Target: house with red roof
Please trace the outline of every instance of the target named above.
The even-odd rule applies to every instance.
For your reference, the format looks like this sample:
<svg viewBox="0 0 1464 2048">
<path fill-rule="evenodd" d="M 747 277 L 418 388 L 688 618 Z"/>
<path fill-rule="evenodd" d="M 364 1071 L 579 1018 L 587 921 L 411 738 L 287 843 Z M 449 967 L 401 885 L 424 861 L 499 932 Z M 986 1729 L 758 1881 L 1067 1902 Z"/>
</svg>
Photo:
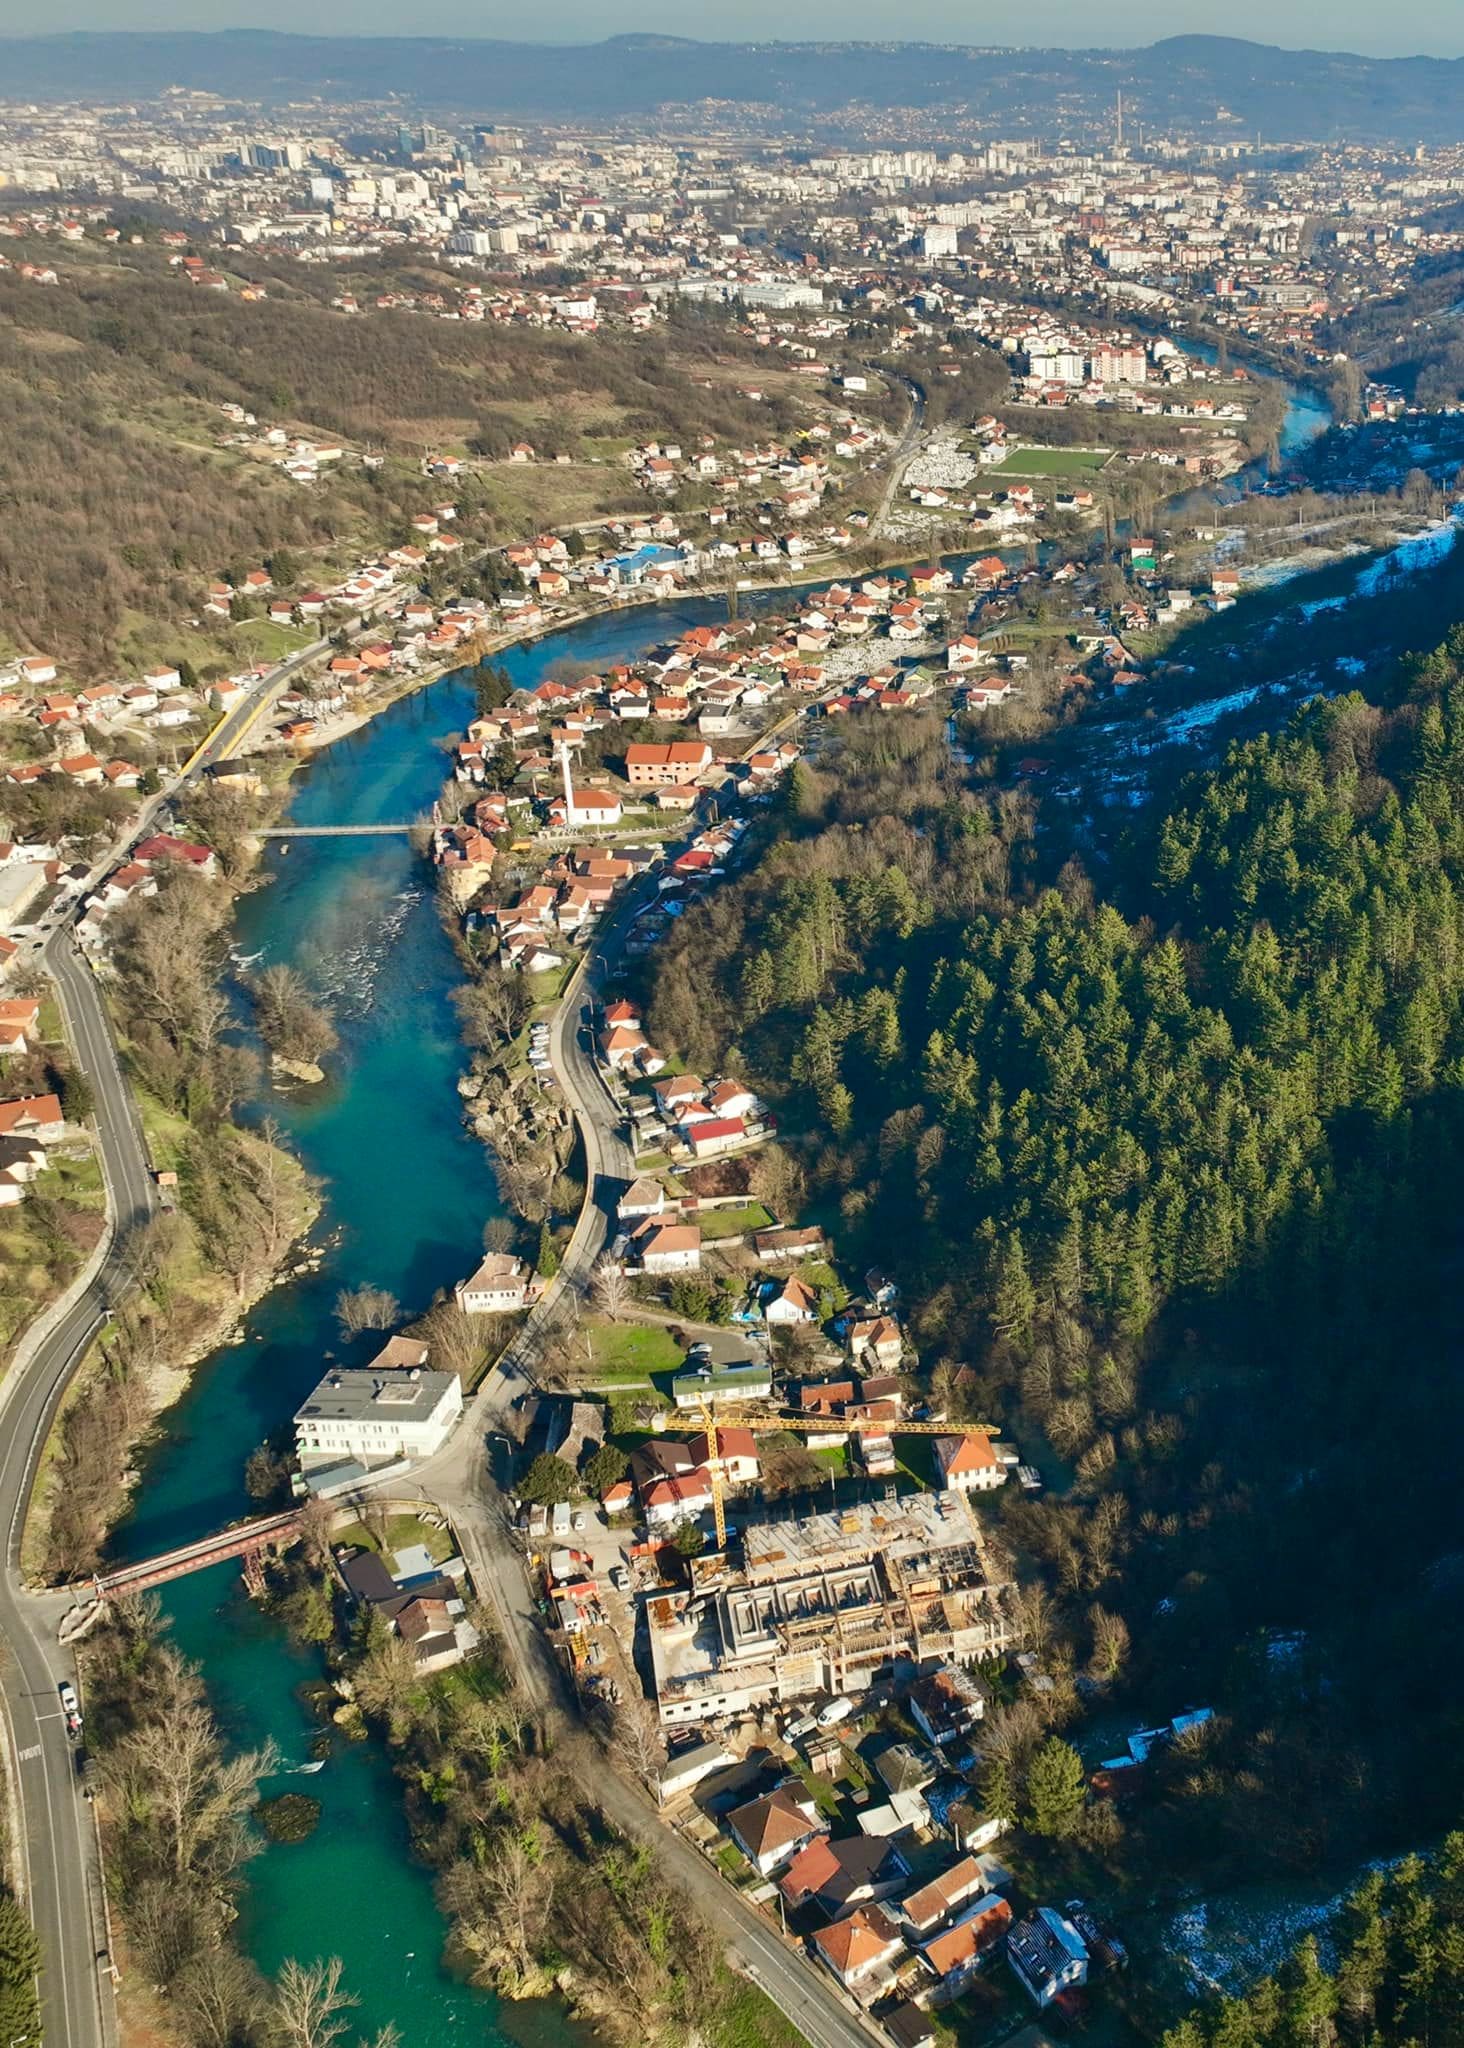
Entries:
<svg viewBox="0 0 1464 2048">
<path fill-rule="evenodd" d="M 217 871 L 217 857 L 212 849 L 165 834 L 151 835 L 137 846 L 134 857 L 137 862 L 149 867 L 171 862 L 183 864 L 211 878 Z"/>
<path fill-rule="evenodd" d="M 691 1152 L 699 1159 L 715 1156 L 731 1149 L 742 1142 L 747 1134 L 745 1122 L 741 1117 L 717 1117 L 709 1115 L 685 1128 L 684 1135 Z"/>
<path fill-rule="evenodd" d="M 1005 1482 L 1008 1469 L 996 1452 L 989 1437 L 980 1432 L 959 1436 L 937 1437 L 934 1441 L 934 1452 L 943 1487 L 966 1493 L 994 1490 Z"/>
<path fill-rule="evenodd" d="M 762 1876 L 770 1876 L 787 1864 L 809 1842 L 825 1831 L 813 1798 L 794 1782 L 777 1787 L 774 1791 L 732 1810 L 726 1822 L 735 1840 Z"/>
<path fill-rule="evenodd" d="M 905 1940 L 898 1926 L 879 1904 L 859 1908 L 827 1928 L 819 1929 L 812 1937 L 813 1951 L 846 1990 L 867 2001 L 892 1977 L 894 1964 L 905 1954 Z"/>
<path fill-rule="evenodd" d="M 54 1093 L 42 1096 L 20 1098 L 0 1104 L 0 1138 L 17 1137 L 34 1137 L 43 1145 L 57 1142 L 65 1136 L 65 1123 L 58 1097 Z"/>
<path fill-rule="evenodd" d="M 698 1225 L 678 1222 L 663 1222 L 652 1217 L 634 1237 L 632 1248 L 646 1274 L 673 1273 L 699 1269 L 701 1254 L 701 1233 Z"/>
<path fill-rule="evenodd" d="M 922 1963 L 938 1983 L 931 1997 L 940 2004 L 961 1997 L 987 1959 L 1000 1948 L 1013 1923 L 1012 1909 L 1004 1897 L 987 1892 L 970 1904 L 953 1923 L 920 1945 L 918 1952 Z"/>
</svg>

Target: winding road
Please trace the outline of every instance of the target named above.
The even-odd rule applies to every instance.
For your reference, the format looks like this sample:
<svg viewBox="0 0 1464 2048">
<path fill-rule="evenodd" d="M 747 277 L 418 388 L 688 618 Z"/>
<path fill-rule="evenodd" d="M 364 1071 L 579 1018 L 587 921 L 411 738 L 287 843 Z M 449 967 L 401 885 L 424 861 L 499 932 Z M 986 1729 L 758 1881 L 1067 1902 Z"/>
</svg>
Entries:
<svg viewBox="0 0 1464 2048">
<path fill-rule="evenodd" d="M 43 2030 L 46 2040 L 72 2048 L 100 2048 L 116 2036 L 94 1811 L 80 1791 L 76 1760 L 58 1698 L 59 1682 L 75 1676 L 71 1655 L 57 1643 L 57 1624 L 66 1600 L 27 1593 L 20 1564 L 25 1514 L 43 1447 L 60 1399 L 97 1332 L 131 1282 L 136 1235 L 153 1213 L 153 1191 L 142 1138 L 94 979 L 64 932 L 50 939 L 45 953 L 79 1063 L 92 1081 L 97 1139 L 108 1195 L 109 1228 L 96 1257 L 71 1291 L 35 1326 L 0 1387 L 4 1424 L 0 1449 L 0 1515 L 5 1531 L 4 1571 L 0 1576 L 0 1634 L 3 1638 L 4 1699 L 23 1818 L 21 1848 L 28 1873 L 27 1901 L 41 1945 Z"/>
<path fill-rule="evenodd" d="M 404 1480 L 389 1482 L 393 1497 L 415 1495 L 441 1509 L 453 1523 L 476 1587 L 495 1613 L 502 1644 L 526 1705 L 591 1798 L 618 1828 L 651 1842 L 670 1882 L 720 1934 L 742 1968 L 815 2048 L 888 2048 L 887 2038 L 792 1944 L 736 1892 L 692 1844 L 661 1820 L 648 1792 L 612 1767 L 585 1727 L 581 1711 L 538 1613 L 523 1552 L 510 1523 L 508 1501 L 492 1472 L 492 1445 L 511 1429 L 513 1405 L 529 1385 L 571 1297 L 586 1292 L 597 1258 L 615 1230 L 615 1203 L 636 1170 L 621 1111 L 608 1090 L 593 1053 L 594 1008 L 599 991 L 613 976 L 636 912 L 655 896 L 653 883 L 635 884 L 568 985 L 551 1024 L 550 1051 L 556 1077 L 578 1124 L 585 1153 L 586 1199 L 559 1272 L 495 1370 L 486 1377 L 448 1445 Z"/>
<path fill-rule="evenodd" d="M 72 1377 L 132 1279 L 136 1237 L 155 1212 L 155 1195 L 141 1128 L 123 1076 L 99 988 L 68 929 L 77 906 L 155 824 L 187 781 L 236 751 L 295 675 L 329 648 L 322 638 L 280 662 L 213 730 L 69 897 L 46 914 L 21 956 L 55 982 L 78 1067 L 92 1083 L 97 1147 L 107 1194 L 107 1234 L 76 1283 L 27 1331 L 0 1386 L 0 1520 L 6 1532 L 0 1587 L 0 1684 L 20 1826 L 16 1852 L 43 1958 L 40 1985 L 44 2036 L 65 2048 L 111 2048 L 117 2032 L 99 1846 L 93 1807 L 84 1797 L 57 1690 L 76 1670 L 56 1631 L 70 1596 L 33 1594 L 25 1587 L 20 1556 L 25 1516 L 50 1427 Z M 521 1683 L 536 1712 L 559 1723 L 591 1791 L 618 1825 L 653 1836 L 668 1869 L 711 1922 L 726 1932 L 747 1972 L 817 2048 L 864 2048 L 883 2038 L 676 1833 L 659 1825 L 647 1795 L 611 1771 L 585 1734 L 538 1618 L 502 1494 L 493 1483 L 486 1447 L 537 1366 L 569 1305 L 588 1290 L 595 1263 L 614 1230 L 616 1199 L 635 1171 L 623 1119 L 593 1057 L 596 994 L 617 964 L 632 917 L 656 892 L 644 882 L 635 886 L 569 984 L 551 1023 L 551 1059 L 584 1146 L 587 1196 L 559 1273 L 467 1410 L 451 1444 L 414 1475 L 411 1486 L 452 1513 L 477 1582 L 492 1601 Z M 875 524 L 883 522 L 921 431 L 925 394 L 907 379 L 888 377 L 908 390 L 912 403 Z M 354 622 L 358 634 L 397 592 L 387 592 Z"/>
<path fill-rule="evenodd" d="M 42 1949 L 41 1999 L 44 2038 L 59 2048 L 111 2048 L 117 2028 L 94 1808 L 81 1792 L 75 1749 L 59 1701 L 59 1682 L 76 1677 L 73 1656 L 57 1642 L 57 1629 L 70 1597 L 28 1592 L 20 1559 L 26 1512 L 49 1430 L 66 1389 L 97 1333 L 132 1282 L 137 1234 L 154 1214 L 155 1196 L 143 1135 L 117 1055 L 100 990 L 68 929 L 74 907 L 150 828 L 161 810 L 194 774 L 227 754 L 272 705 L 289 678 L 327 643 L 292 655 L 225 717 L 174 779 L 145 804 L 122 840 L 110 847 L 69 903 L 52 912 L 22 957 L 51 975 L 78 1065 L 92 1084 L 96 1141 L 107 1197 L 106 1235 L 72 1287 L 27 1331 L 0 1386 L 0 1524 L 5 1530 L 4 1570 L 0 1574 L 0 1687 L 20 1818 L 16 1856 L 25 1873 L 26 1900 Z"/>
</svg>

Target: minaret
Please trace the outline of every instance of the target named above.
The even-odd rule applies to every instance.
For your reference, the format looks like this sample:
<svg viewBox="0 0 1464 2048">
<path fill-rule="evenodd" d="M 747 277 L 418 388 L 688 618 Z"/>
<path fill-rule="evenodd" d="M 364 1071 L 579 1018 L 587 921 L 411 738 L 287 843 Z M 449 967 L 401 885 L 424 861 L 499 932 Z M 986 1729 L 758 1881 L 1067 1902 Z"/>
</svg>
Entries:
<svg viewBox="0 0 1464 2048">
<path fill-rule="evenodd" d="M 563 785 L 566 810 L 566 827 L 572 829 L 574 822 L 574 802 L 570 770 L 570 755 L 567 741 L 563 741 L 560 748 L 563 777 Z"/>
<path fill-rule="evenodd" d="M 1123 98 L 1121 88 L 1117 94 L 1117 116 L 1116 153 L 1121 155 L 1123 148 Z"/>
</svg>

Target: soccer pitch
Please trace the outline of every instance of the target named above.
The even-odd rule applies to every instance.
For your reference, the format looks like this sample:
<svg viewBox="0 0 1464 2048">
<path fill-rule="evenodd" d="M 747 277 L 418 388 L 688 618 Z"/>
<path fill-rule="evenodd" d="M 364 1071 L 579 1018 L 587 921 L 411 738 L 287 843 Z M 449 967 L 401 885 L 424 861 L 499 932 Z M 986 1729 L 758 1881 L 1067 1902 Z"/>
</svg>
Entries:
<svg viewBox="0 0 1464 2048">
<path fill-rule="evenodd" d="M 993 466 L 988 473 L 1000 476 L 1080 476 L 1100 472 L 1111 459 L 1111 451 L 1102 449 L 1021 447 L 1014 450 L 1000 463 Z"/>
</svg>

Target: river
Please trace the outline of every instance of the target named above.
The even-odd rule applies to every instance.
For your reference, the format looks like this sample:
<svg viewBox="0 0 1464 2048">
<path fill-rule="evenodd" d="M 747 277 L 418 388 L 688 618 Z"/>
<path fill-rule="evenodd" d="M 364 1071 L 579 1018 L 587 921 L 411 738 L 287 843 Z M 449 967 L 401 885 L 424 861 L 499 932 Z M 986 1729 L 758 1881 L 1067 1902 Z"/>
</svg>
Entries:
<svg viewBox="0 0 1464 2048">
<path fill-rule="evenodd" d="M 435 912 L 430 877 L 403 837 L 294 841 L 269 853 L 271 877 L 238 904 L 235 953 L 240 960 L 295 963 L 333 996 L 342 1040 L 324 1087 L 287 1096 L 268 1094 L 254 1109 L 275 1116 L 311 1171 L 325 1182 L 328 1247 L 319 1270 L 278 1288 L 249 1316 L 244 1337 L 200 1366 L 146 1461 L 133 1508 L 111 1546 L 118 1557 L 143 1556 L 219 1527 L 252 1509 L 241 1482 L 248 1452 L 286 1422 L 333 1355 L 357 1362 L 374 1340 L 343 1348 L 332 1315 L 337 1291 L 367 1282 L 390 1289 L 410 1315 L 473 1265 L 497 1197 L 485 1150 L 463 1130 L 455 1083 L 464 1061 L 448 996 L 459 971 Z M 558 2007 L 507 2007 L 450 1977 L 440 1963 L 444 1931 L 428 1872 L 412 1863 L 398 1785 L 379 1746 L 337 1744 L 323 1771 L 303 1781 L 282 1776 L 269 1790 L 300 1785 L 321 1801 L 321 1824 L 304 1844 L 266 1846 L 250 1867 L 240 1933 L 261 1969 L 273 1972 L 286 1957 L 340 1956 L 363 2035 L 394 2021 L 407 2048 L 508 2038 L 528 2048 L 566 2041 L 573 2031 Z M 165 1588 L 165 1608 L 175 1641 L 205 1669 L 211 1698 L 230 1737 L 243 1745 L 273 1737 L 289 1769 L 308 1761 L 315 1725 L 296 1693 L 320 1666 L 245 1598 L 236 1565 L 224 1565 Z M 451 674 L 398 704 L 312 761 L 296 778 L 288 816 L 300 825 L 408 820 L 428 810 L 446 769 L 441 743 L 464 730 L 474 702 L 467 678 Z M 723 600 L 709 597 L 609 615 L 509 650 L 501 658 L 516 684 L 531 685 L 562 659 L 600 668 L 725 614 Z M 1294 390 L 1282 447 L 1290 453 L 1322 425 L 1318 402 Z M 784 591 L 748 597 L 749 611 L 784 604 Z"/>
<path fill-rule="evenodd" d="M 282 1096 L 269 1090 L 251 1113 L 274 1115 L 309 1168 L 325 1182 L 327 1250 L 319 1270 L 276 1288 L 248 1318 L 244 1337 L 201 1365 L 145 1462 L 133 1508 L 110 1547 L 121 1558 L 150 1555 L 254 1510 L 242 1484 L 248 1452 L 289 1419 L 332 1355 L 357 1363 L 380 1339 L 342 1345 L 332 1311 L 338 1291 L 367 1282 L 390 1289 L 410 1315 L 476 1264 L 484 1221 L 499 1210 L 486 1150 L 463 1129 L 455 1084 L 465 1060 L 448 995 L 460 972 L 436 913 L 430 874 L 404 838 L 295 839 L 267 854 L 270 877 L 237 905 L 235 955 L 242 963 L 295 963 L 332 996 L 342 1040 L 325 1087 Z M 407 2048 L 508 2038 L 526 2048 L 567 2041 L 573 2030 L 557 2006 L 508 2006 L 455 1980 L 440 1965 L 444 1931 L 428 1872 L 411 1861 L 399 1787 L 378 1744 L 338 1744 L 321 1773 L 271 1782 L 269 1792 L 298 1788 L 321 1800 L 321 1824 L 304 1844 L 268 1844 L 250 1866 L 240 1932 L 260 1968 L 273 1972 L 286 1957 L 341 1956 L 363 2035 L 394 2021 Z M 173 1640 L 205 1669 L 211 1699 L 231 1739 L 245 1746 L 272 1736 L 290 1769 L 307 1761 L 317 1725 L 296 1694 L 321 1666 L 245 1597 L 237 1566 L 226 1564 L 163 1589 Z M 430 808 L 447 766 L 440 743 L 461 733 L 473 712 L 472 683 L 452 674 L 392 707 L 304 767 L 293 785 L 288 818 L 300 824 L 410 820 Z M 614 614 L 510 651 L 502 658 L 517 682 L 532 683 L 565 657 L 603 665 L 725 613 L 722 599 Z"/>
</svg>

